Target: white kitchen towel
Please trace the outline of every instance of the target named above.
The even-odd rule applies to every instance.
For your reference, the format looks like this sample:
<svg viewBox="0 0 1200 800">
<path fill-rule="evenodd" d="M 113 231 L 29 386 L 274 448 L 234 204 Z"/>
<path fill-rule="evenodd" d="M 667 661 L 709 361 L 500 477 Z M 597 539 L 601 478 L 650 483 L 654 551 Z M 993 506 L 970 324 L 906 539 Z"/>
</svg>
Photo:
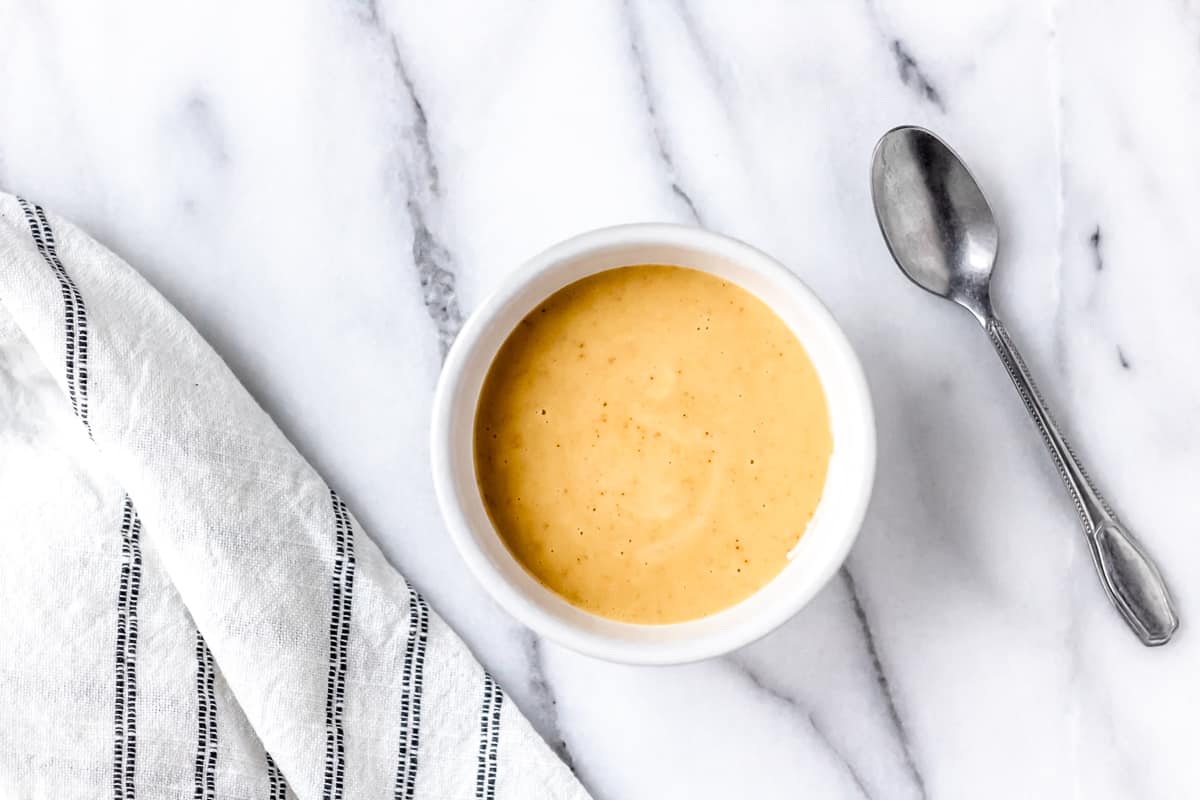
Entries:
<svg viewBox="0 0 1200 800">
<path fill-rule="evenodd" d="M 230 798 L 586 798 L 586 793 L 457 638 L 384 558 L 338 497 L 298 453 L 194 329 L 131 268 L 79 230 L 23 200 L 0 194 L 0 798 Z"/>
</svg>

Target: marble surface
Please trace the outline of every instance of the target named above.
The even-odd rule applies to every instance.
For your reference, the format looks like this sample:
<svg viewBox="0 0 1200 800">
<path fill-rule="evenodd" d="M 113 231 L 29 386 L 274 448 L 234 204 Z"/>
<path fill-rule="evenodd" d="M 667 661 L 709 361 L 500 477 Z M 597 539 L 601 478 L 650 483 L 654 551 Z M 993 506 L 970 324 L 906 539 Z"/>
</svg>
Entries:
<svg viewBox="0 0 1200 800">
<path fill-rule="evenodd" d="M 199 327 L 298 446 L 341 492 L 393 561 L 455 626 L 597 797 L 1170 798 L 1200 795 L 1200 646 L 1191 626 L 1199 617 L 1200 541 L 1191 529 L 1200 463 L 1200 194 L 1200 45 L 1200 8 L 1189 2 L 712 2 L 319 2 L 82 4 L 4 0 L 0 4 L 0 184 L 70 216 L 136 266 Z M 430 400 L 444 351 L 460 324 L 503 274 L 546 245 L 586 228 L 645 219 L 695 223 L 746 239 L 781 258 L 826 300 L 861 354 L 877 403 L 880 456 L 874 505 L 845 571 L 804 611 L 766 639 L 722 659 L 680 668 L 630 668 L 593 661 L 538 640 L 499 611 L 465 572 L 440 525 L 427 468 Z M 914 289 L 892 266 L 872 218 L 866 175 L 872 144 L 886 128 L 913 121 L 940 131 L 969 160 L 993 202 L 1004 234 L 994 298 L 1047 394 L 1112 503 L 1163 564 L 1184 618 L 1177 641 L 1157 651 L 1142 649 L 1103 597 L 1069 503 L 1001 367 L 966 313 Z"/>
</svg>

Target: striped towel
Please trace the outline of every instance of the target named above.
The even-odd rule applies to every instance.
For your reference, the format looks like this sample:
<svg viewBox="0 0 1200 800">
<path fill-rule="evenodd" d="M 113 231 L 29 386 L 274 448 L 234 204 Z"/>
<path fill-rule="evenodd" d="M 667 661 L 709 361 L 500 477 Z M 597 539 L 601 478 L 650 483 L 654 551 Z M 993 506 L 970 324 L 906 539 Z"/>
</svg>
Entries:
<svg viewBox="0 0 1200 800">
<path fill-rule="evenodd" d="M 23 200 L 0 194 L 0 662 L 0 798 L 365 798 L 586 798 L 584 791 L 458 639 L 382 556 L 345 507 L 188 323 L 133 270 L 80 231 Z"/>
</svg>

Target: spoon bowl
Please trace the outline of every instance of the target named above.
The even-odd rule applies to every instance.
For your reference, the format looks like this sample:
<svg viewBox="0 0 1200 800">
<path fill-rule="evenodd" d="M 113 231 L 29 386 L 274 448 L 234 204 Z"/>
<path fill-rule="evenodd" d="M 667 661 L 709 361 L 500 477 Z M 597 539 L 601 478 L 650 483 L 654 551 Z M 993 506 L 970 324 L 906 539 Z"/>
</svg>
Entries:
<svg viewBox="0 0 1200 800">
<path fill-rule="evenodd" d="M 969 309 L 981 321 L 992 315 L 988 287 L 998 248 L 998 230 L 988 202 L 962 160 L 937 136 L 920 127 L 902 126 L 885 133 L 875 148 L 871 173 L 872 194 L 877 218 L 892 256 L 907 277 L 927 291 L 952 300 Z"/>
</svg>

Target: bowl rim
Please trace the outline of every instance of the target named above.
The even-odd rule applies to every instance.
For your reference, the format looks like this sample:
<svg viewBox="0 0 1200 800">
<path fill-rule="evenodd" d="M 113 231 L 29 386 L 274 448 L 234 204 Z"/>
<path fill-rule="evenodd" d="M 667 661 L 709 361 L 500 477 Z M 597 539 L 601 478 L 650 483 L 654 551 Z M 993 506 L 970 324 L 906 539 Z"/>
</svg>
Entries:
<svg viewBox="0 0 1200 800">
<path fill-rule="evenodd" d="M 504 277 L 468 318 L 447 354 L 435 389 L 430 432 L 430 456 L 433 482 L 439 508 L 452 542 L 474 577 L 505 611 L 538 634 L 575 651 L 612 662 L 647 665 L 687 663 L 721 655 L 751 643 L 770 632 L 800 611 L 842 566 L 860 531 L 873 489 L 876 461 L 876 429 L 871 397 L 861 363 L 840 326 L 822 302 L 803 281 L 774 258 L 743 241 L 697 227 L 667 223 L 633 223 L 596 229 L 572 236 L 544 250 Z M 855 454 L 862 466 L 842 514 L 844 531 L 814 578 L 748 620 L 689 638 L 664 639 L 654 642 L 622 640 L 580 628 L 545 611 L 501 573 L 480 546 L 461 502 L 451 453 L 454 402 L 463 388 L 468 359 L 491 338 L 482 336 L 533 280 L 547 271 L 589 255 L 611 249 L 638 245 L 674 247 L 704 251 L 757 273 L 801 306 L 807 321 L 819 327 L 829 356 L 839 362 L 842 384 L 854 405 L 860 431 Z M 652 626 L 617 624 L 668 629 L 694 624 L 696 620 Z M 740 602 L 734 609 L 773 584 L 774 579 Z M 486 533 L 499 539 L 494 529 Z M 761 293 L 745 288 L 762 299 Z"/>
</svg>

